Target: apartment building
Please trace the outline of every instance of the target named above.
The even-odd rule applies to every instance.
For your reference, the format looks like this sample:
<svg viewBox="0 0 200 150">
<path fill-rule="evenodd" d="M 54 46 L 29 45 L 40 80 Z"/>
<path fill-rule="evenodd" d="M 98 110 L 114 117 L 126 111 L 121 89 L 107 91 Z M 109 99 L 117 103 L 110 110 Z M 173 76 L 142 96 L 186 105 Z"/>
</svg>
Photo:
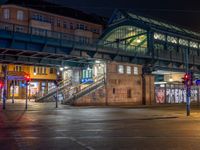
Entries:
<svg viewBox="0 0 200 150">
<path fill-rule="evenodd" d="M 98 38 L 101 34 L 104 26 L 105 21 L 103 17 L 88 14 L 81 11 L 70 8 L 64 7 L 66 6 L 61 6 L 41 0 L 40 1 L 36 0 L 21 1 L 19 0 L 5 0 L 0 6 L 0 22 L 4 22 L 8 23 L 15 24 L 14 29 L 17 32 L 27 32 L 27 30 L 31 28 L 31 32 L 42 34 L 46 34 L 46 31 L 54 33 L 63 33 L 68 35 L 77 36 L 83 37 L 83 40 L 94 40 Z M 45 93 L 47 90 L 53 86 L 55 86 L 54 83 L 57 78 L 57 73 L 55 67 L 39 66 L 31 66 L 20 64 L 8 64 L 8 74 L 14 74 L 19 76 L 23 76 L 25 74 L 29 74 L 31 78 L 31 82 L 29 90 L 30 97 L 32 97 L 39 92 Z M 14 94 L 15 98 L 25 98 L 25 89 L 23 85 L 25 81 L 8 81 L 8 98 L 12 98 L 12 89 L 14 86 Z M 4 28 L 10 28 L 8 26 Z M 0 68 L 2 66 L 0 63 Z"/>
</svg>

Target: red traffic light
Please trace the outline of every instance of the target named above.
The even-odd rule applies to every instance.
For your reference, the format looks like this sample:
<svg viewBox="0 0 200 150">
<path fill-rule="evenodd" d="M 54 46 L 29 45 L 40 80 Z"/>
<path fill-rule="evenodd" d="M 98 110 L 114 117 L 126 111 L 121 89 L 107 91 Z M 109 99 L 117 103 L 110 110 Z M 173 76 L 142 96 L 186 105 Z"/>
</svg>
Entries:
<svg viewBox="0 0 200 150">
<path fill-rule="evenodd" d="M 3 81 L 0 81 L 0 89 L 3 88 L 4 84 Z"/>
<path fill-rule="evenodd" d="M 26 81 L 26 82 L 30 82 L 31 79 L 29 75 L 25 75 L 24 77 Z"/>
<path fill-rule="evenodd" d="M 183 79 L 186 81 L 188 81 L 190 79 L 190 75 L 186 73 L 187 74 L 185 74 Z"/>
</svg>

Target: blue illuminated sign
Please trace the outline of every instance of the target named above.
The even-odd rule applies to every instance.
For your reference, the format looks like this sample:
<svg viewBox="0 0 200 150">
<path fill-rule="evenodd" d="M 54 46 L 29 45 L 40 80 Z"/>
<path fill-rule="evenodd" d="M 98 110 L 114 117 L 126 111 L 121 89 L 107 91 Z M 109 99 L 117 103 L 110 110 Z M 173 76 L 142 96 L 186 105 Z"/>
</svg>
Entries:
<svg viewBox="0 0 200 150">
<path fill-rule="evenodd" d="M 27 85 L 27 83 L 20 83 L 20 87 L 23 88 L 25 88 Z"/>
<path fill-rule="evenodd" d="M 93 83 L 93 79 L 91 78 L 82 78 L 81 81 L 81 83 Z"/>
<path fill-rule="evenodd" d="M 200 84 L 200 80 L 196 80 L 196 85 L 199 86 Z"/>
</svg>

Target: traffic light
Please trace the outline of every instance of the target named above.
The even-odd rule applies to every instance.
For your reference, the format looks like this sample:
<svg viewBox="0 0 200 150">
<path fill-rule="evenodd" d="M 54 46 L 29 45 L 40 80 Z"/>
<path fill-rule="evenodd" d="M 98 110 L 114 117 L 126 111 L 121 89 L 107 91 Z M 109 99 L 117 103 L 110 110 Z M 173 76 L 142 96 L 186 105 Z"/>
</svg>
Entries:
<svg viewBox="0 0 200 150">
<path fill-rule="evenodd" d="M 31 80 L 30 76 L 28 75 L 26 75 L 24 76 L 26 83 L 29 83 Z"/>
<path fill-rule="evenodd" d="M 4 85 L 3 81 L 0 80 L 0 89 L 2 89 Z"/>
<path fill-rule="evenodd" d="M 190 80 L 190 76 L 187 72 L 182 79 L 183 79 L 182 83 L 185 85 L 189 85 L 188 84 Z"/>
</svg>

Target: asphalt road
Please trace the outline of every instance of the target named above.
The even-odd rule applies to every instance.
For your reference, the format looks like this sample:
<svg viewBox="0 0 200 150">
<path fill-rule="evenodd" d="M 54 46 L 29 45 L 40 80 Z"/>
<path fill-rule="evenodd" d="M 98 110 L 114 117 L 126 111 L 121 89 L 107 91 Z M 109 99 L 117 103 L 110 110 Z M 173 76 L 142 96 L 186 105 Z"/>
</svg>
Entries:
<svg viewBox="0 0 200 150">
<path fill-rule="evenodd" d="M 57 110 L 53 103 L 44 104 L 29 102 L 28 112 L 24 110 L 24 101 L 18 101 L 13 104 L 8 102 L 6 111 L 0 110 L 0 150 L 88 150 L 167 150 L 200 150 L 200 108 L 197 107 L 192 109 L 191 117 L 185 117 L 185 108 L 180 106 L 166 107 L 129 108 L 114 108 L 80 107 L 60 106 Z"/>
</svg>

